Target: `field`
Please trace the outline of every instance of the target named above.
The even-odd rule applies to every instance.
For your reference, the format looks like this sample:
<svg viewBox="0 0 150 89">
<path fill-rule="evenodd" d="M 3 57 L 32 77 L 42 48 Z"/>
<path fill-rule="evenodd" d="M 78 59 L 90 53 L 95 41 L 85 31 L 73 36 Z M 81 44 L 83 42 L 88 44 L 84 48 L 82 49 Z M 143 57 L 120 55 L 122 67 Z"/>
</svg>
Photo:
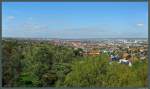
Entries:
<svg viewBox="0 0 150 89">
<path fill-rule="evenodd" d="M 4 87 L 59 87 L 147 87 L 148 83 L 148 60 L 141 61 L 137 61 L 133 63 L 132 67 L 114 62 L 111 64 L 109 64 L 109 57 L 107 53 L 104 53 L 98 56 L 84 56 L 80 55 L 79 50 L 74 50 L 72 47 L 58 46 L 53 45 L 46 42 L 31 42 L 11 40 L 7 41 L 3 40 L 2 45 L 2 65 L 3 73 L 2 71 L 3 77 L 2 75 L 3 80 L 2 83 Z"/>
</svg>

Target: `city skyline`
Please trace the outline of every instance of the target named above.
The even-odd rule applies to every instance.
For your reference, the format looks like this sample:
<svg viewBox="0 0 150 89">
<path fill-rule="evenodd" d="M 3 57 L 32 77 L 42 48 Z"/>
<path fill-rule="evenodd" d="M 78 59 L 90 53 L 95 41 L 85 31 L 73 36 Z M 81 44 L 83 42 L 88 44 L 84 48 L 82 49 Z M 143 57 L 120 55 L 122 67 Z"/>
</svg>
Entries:
<svg viewBox="0 0 150 89">
<path fill-rule="evenodd" d="M 37 38 L 62 38 L 66 39 L 71 38 L 69 39 L 88 38 L 148 38 L 148 4 L 145 2 L 115 2 L 111 3 L 111 2 L 107 3 L 101 2 L 77 2 L 61 2 L 57 3 L 51 2 L 47 3 L 29 2 L 24 2 L 20 3 L 16 2 L 10 3 L 6 2 L 2 4 L 2 37 L 16 37 Z"/>
</svg>

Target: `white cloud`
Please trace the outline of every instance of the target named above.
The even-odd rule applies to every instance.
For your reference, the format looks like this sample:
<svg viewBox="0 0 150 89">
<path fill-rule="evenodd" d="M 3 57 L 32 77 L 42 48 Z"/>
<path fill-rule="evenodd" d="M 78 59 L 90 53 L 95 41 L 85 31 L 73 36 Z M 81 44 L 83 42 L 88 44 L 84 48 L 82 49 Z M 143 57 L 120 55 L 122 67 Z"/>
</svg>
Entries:
<svg viewBox="0 0 150 89">
<path fill-rule="evenodd" d="M 39 26 L 35 24 L 34 26 L 33 24 L 33 29 L 40 29 L 40 26 Z"/>
<path fill-rule="evenodd" d="M 30 17 L 27 19 L 32 20 L 33 20 L 33 17 Z"/>
<path fill-rule="evenodd" d="M 138 23 L 137 26 L 141 27 L 145 24 L 140 23 Z"/>
<path fill-rule="evenodd" d="M 11 20 L 15 19 L 15 17 L 13 16 L 8 16 L 8 19 Z"/>
<path fill-rule="evenodd" d="M 41 31 L 49 29 L 48 28 L 48 26 L 36 24 L 37 23 L 28 23 L 30 22 L 26 23 L 28 22 L 24 23 L 21 25 L 22 27 L 23 28 L 29 31 L 29 30 L 32 31 Z"/>
</svg>

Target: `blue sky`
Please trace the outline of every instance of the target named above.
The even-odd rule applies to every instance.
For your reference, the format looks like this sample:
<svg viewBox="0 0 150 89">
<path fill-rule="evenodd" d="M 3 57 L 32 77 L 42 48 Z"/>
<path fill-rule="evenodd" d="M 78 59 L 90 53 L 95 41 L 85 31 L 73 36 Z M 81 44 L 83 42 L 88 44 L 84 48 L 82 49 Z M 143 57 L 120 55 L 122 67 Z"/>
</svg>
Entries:
<svg viewBox="0 0 150 89">
<path fill-rule="evenodd" d="M 143 38 L 148 37 L 148 4 L 145 2 L 45 2 L 11 2 L 6 2 L 2 4 L 2 37 L 18 37 L 51 38 Z"/>
</svg>

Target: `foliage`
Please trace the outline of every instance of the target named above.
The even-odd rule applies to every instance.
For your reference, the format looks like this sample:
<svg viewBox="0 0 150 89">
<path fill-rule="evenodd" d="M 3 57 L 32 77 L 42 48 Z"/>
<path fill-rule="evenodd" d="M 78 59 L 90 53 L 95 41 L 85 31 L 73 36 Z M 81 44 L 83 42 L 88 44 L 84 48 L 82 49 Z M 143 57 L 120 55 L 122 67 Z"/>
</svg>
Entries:
<svg viewBox="0 0 150 89">
<path fill-rule="evenodd" d="M 66 77 L 64 87 L 100 87 L 145 87 L 148 85 L 147 82 L 148 74 L 147 72 L 148 64 L 143 62 L 141 63 L 135 63 L 134 62 L 133 67 L 129 67 L 129 66 L 116 63 L 108 64 L 108 62 L 107 61 L 102 59 L 98 57 L 96 58 L 89 58 L 84 60 L 86 61 L 79 61 L 73 64 L 72 69 L 72 70 Z"/>
<path fill-rule="evenodd" d="M 17 87 L 21 86 L 30 87 L 34 86 L 35 87 L 146 87 L 148 84 L 148 72 L 148 62 L 147 60 L 141 61 L 136 61 L 134 62 L 132 67 L 128 67 L 127 65 L 124 65 L 116 63 L 109 64 L 109 61 L 108 54 L 102 54 L 98 56 L 93 57 L 89 56 L 84 56 L 80 54 L 84 51 L 81 49 L 74 49 L 70 47 L 61 46 L 57 46 L 50 44 L 47 42 L 43 42 L 17 41 L 13 40 L 11 41 L 7 41 L 3 40 L 2 45 L 2 57 L 3 79 L 3 86 L 8 86 Z"/>
</svg>

